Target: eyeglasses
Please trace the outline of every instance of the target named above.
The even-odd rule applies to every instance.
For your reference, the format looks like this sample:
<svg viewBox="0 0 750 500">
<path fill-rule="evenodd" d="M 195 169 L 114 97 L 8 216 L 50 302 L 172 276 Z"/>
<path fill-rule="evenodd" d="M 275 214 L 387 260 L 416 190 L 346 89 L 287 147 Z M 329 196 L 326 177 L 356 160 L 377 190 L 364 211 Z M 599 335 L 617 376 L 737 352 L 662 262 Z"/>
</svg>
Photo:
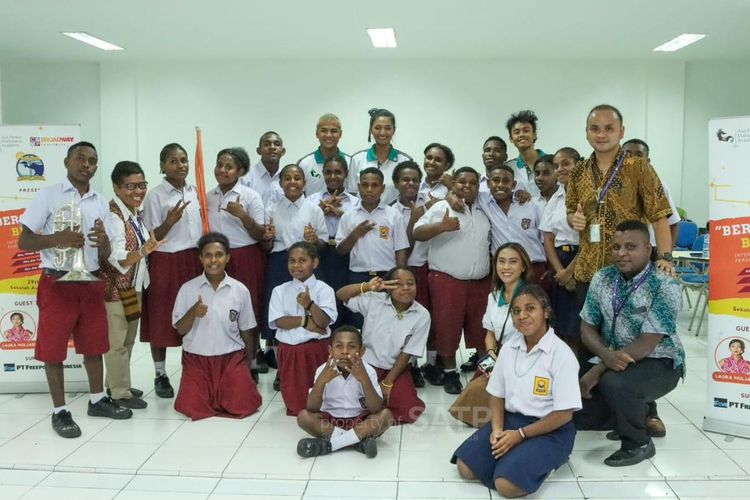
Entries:
<svg viewBox="0 0 750 500">
<path fill-rule="evenodd" d="M 121 186 L 125 188 L 128 191 L 133 191 L 137 189 L 143 190 L 147 190 L 148 182 L 146 181 L 138 183 L 129 183 L 121 184 Z"/>
</svg>

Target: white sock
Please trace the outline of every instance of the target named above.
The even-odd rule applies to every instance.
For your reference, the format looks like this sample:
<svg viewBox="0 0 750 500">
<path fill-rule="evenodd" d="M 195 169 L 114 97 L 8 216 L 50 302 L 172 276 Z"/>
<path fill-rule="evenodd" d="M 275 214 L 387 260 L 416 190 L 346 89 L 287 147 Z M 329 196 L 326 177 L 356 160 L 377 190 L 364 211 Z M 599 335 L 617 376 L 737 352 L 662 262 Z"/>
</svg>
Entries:
<svg viewBox="0 0 750 500">
<path fill-rule="evenodd" d="M 355 444 L 359 442 L 360 440 L 353 429 L 346 431 L 340 428 L 335 428 L 332 435 L 330 439 L 332 452 Z"/>
<path fill-rule="evenodd" d="M 418 367 L 418 359 L 420 359 L 416 356 L 411 356 L 410 360 L 410 364 L 416 367 Z"/>
<path fill-rule="evenodd" d="M 256 359 L 252 359 L 251 362 L 251 369 L 257 369 L 257 363 Z"/>
<path fill-rule="evenodd" d="M 90 398 L 91 404 L 95 404 L 102 400 L 102 399 L 106 397 L 106 396 L 105 392 L 101 392 L 99 393 L 92 393 L 90 394 Z"/>
<path fill-rule="evenodd" d="M 437 361 L 437 351 L 428 350 L 427 352 L 426 359 L 428 364 L 431 365 L 436 365 Z"/>
<path fill-rule="evenodd" d="M 165 365 L 165 361 L 156 361 L 154 362 L 155 372 L 157 377 L 161 375 L 166 375 Z"/>
<path fill-rule="evenodd" d="M 65 405 L 62 406 L 53 408 L 53 414 L 57 414 L 67 409 Z"/>
<path fill-rule="evenodd" d="M 457 369 L 455 368 L 451 369 L 443 369 L 444 373 L 457 373 Z"/>
</svg>

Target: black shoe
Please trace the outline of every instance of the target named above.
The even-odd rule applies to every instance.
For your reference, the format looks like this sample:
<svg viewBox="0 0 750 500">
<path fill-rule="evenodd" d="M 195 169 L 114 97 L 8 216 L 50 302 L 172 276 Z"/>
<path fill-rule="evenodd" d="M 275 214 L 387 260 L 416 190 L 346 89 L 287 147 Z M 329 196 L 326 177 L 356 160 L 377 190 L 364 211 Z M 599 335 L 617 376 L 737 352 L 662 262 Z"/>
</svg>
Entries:
<svg viewBox="0 0 750 500">
<path fill-rule="evenodd" d="M 134 388 L 131 387 L 129 390 L 133 396 L 137 398 L 141 398 L 143 396 L 144 392 L 141 390 Z M 107 396 L 111 396 L 111 392 L 110 388 L 107 388 L 106 391 Z"/>
<path fill-rule="evenodd" d="M 280 391 L 281 387 L 281 383 L 280 378 L 278 372 L 277 373 L 275 379 L 273 383 L 273 389 L 276 391 Z"/>
<path fill-rule="evenodd" d="M 132 417 L 133 414 L 131 409 L 121 407 L 109 397 L 105 397 L 95 404 L 92 404 L 89 400 L 87 415 L 94 417 L 105 417 L 115 419 L 128 419 Z"/>
<path fill-rule="evenodd" d="M 444 383 L 443 387 L 446 393 L 458 395 L 462 392 L 463 388 L 458 372 L 453 371 L 444 373 Z"/>
<path fill-rule="evenodd" d="M 266 361 L 264 353 L 262 350 L 258 350 L 256 354 L 256 359 L 255 357 L 256 365 L 256 369 L 258 373 L 266 374 L 269 370 L 269 367 Z"/>
<path fill-rule="evenodd" d="M 269 348 L 264 354 L 264 358 L 269 368 L 278 369 L 278 365 L 276 357 L 275 350 Z"/>
<path fill-rule="evenodd" d="M 415 365 L 410 365 L 410 370 L 413 383 L 416 388 L 421 388 L 425 387 L 425 380 L 420 369 Z"/>
<path fill-rule="evenodd" d="M 250 371 L 252 380 L 254 381 L 256 385 L 259 383 L 259 373 L 258 369 L 251 369 Z"/>
<path fill-rule="evenodd" d="M 604 463 L 609 466 L 614 467 L 618 467 L 634 465 L 652 457 L 655 455 L 655 448 L 652 440 L 649 439 L 649 442 L 645 445 L 634 449 L 628 450 L 620 449 L 605 459 Z"/>
<path fill-rule="evenodd" d="M 369 458 L 374 458 L 378 453 L 376 441 L 374 437 L 368 437 L 363 440 L 359 442 L 354 445 L 354 449 L 364 454 Z"/>
<path fill-rule="evenodd" d="M 144 409 L 148 406 L 146 401 L 145 401 L 139 397 L 132 397 L 134 398 L 120 399 L 112 400 L 120 406 L 125 408 L 136 409 Z"/>
<path fill-rule="evenodd" d="M 52 414 L 52 426 L 55 432 L 60 436 L 64 438 L 75 438 L 81 436 L 81 431 L 78 425 L 74 421 L 70 412 L 66 410 Z"/>
<path fill-rule="evenodd" d="M 174 398 L 174 390 L 170 383 L 167 375 L 163 374 L 158 376 L 154 379 L 154 383 L 155 391 L 156 395 L 161 398 Z"/>
<path fill-rule="evenodd" d="M 329 440 L 318 438 L 303 438 L 298 442 L 297 449 L 298 455 L 304 458 L 307 458 L 326 455 L 332 452 L 331 444 Z"/>
<path fill-rule="evenodd" d="M 424 364 L 421 368 L 425 378 L 431 385 L 440 386 L 444 385 L 444 371 L 436 365 L 428 364 Z"/>
<path fill-rule="evenodd" d="M 609 431 L 605 436 L 607 440 L 616 441 L 620 441 L 621 439 L 619 434 L 615 431 Z"/>
<path fill-rule="evenodd" d="M 470 355 L 467 361 L 460 366 L 461 372 L 473 372 L 477 370 L 478 355 L 476 351 Z"/>
<path fill-rule="evenodd" d="M 666 433 L 666 428 L 661 419 L 657 416 L 652 416 L 646 418 L 646 430 L 649 437 L 656 437 L 658 438 L 665 437 Z M 620 435 L 615 431 L 611 431 L 606 434 L 606 439 L 614 441 L 620 441 Z"/>
</svg>

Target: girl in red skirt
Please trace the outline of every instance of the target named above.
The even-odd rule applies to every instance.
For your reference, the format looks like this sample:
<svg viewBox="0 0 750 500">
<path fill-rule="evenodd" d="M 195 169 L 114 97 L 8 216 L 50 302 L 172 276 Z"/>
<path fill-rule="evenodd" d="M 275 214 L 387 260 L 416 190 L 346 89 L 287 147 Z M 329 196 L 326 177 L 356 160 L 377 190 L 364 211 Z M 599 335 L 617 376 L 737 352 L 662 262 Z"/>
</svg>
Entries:
<svg viewBox="0 0 750 500">
<path fill-rule="evenodd" d="M 140 339 L 144 342 L 150 342 L 155 369 L 155 393 L 161 398 L 173 398 L 175 393 L 166 374 L 165 363 L 167 347 L 176 347 L 182 345 L 182 337 L 172 326 L 171 309 L 181 285 L 201 272 L 196 244 L 202 233 L 201 217 L 197 189 L 186 183 L 189 168 L 188 155 L 180 144 L 172 143 L 165 146 L 160 153 L 160 169 L 165 178 L 162 183 L 149 191 L 144 202 L 144 224 L 157 240 L 165 240 L 164 244 L 149 256 L 148 264 L 151 284 L 144 292 Z"/>
<path fill-rule="evenodd" d="M 288 270 L 292 280 L 273 288 L 268 310 L 269 328 L 276 330 L 278 368 L 281 381 L 281 394 L 287 409 L 287 415 L 295 416 L 306 407 L 308 391 L 312 385 L 317 368 L 329 358 L 328 350 L 330 333 L 329 325 L 337 318 L 335 295 L 333 289 L 325 283 L 316 279 L 314 273 L 319 264 L 318 248 L 310 242 L 300 241 L 290 246 L 288 254 Z"/>
</svg>

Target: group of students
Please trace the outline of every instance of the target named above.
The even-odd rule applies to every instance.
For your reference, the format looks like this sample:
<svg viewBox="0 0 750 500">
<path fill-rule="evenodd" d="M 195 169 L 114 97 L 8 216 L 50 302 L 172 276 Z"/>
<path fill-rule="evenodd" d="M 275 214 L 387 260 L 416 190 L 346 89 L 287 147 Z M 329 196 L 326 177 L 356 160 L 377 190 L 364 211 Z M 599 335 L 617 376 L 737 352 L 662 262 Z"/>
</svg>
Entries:
<svg viewBox="0 0 750 500">
<path fill-rule="evenodd" d="M 83 354 L 91 388 L 88 415 L 127 418 L 147 405 L 140 390 L 130 387 L 129 360 L 139 323 L 141 340 L 150 343 L 155 369 L 155 395 L 164 398 L 176 397 L 165 370 L 166 348 L 182 346 L 182 374 L 174 408 L 194 420 L 217 415 L 241 418 L 256 412 L 263 400 L 256 386 L 258 375 L 278 367 L 273 387 L 280 391 L 288 412 L 312 438 L 300 440 L 297 451 L 302 457 L 317 456 L 352 445 L 370 457 L 378 453 L 375 439 L 391 425 L 413 423 L 426 408 L 416 392 L 427 381 L 457 395 L 463 390 L 455 358 L 461 339 L 475 354 L 459 369 L 473 372 L 488 353 L 503 369 L 494 370 L 487 386 L 493 418 L 482 430 L 496 460 L 523 439 L 541 435 L 565 444 L 546 473 L 568 457 L 575 432 L 570 415 L 581 406 L 576 356 L 581 352 L 576 267 L 580 231 L 571 228 L 571 210 L 565 192 L 573 171 L 583 160 L 573 148 L 565 147 L 550 156 L 535 148 L 537 116 L 527 110 L 511 116 L 506 126 L 520 157 L 508 161 L 506 141 L 494 135 L 482 147 L 483 173 L 467 166 L 453 170 L 454 156 L 449 147 L 435 142 L 425 147 L 422 167 L 392 145 L 397 120 L 387 109 L 370 110 L 371 147 L 349 157 L 338 148 L 342 124 L 334 114 L 321 115 L 315 131 L 321 147 L 295 163 L 281 166 L 285 148 L 278 132 L 263 133 L 256 151 L 261 160 L 253 166 L 244 148 L 225 148 L 217 154 L 214 174 L 218 185 L 206 193 L 206 214 L 201 214 L 197 188 L 188 183 L 189 163 L 185 148 L 168 143 L 159 154 L 163 181 L 151 190 L 138 163 L 119 161 L 111 176 L 116 197 L 109 204 L 89 186 L 98 162 L 95 146 L 85 141 L 71 146 L 65 161 L 67 179 L 39 193 L 22 217 L 21 249 L 41 251 L 43 271 L 38 292 L 40 315 L 36 356 L 45 366 L 54 405 L 52 426 L 64 438 L 82 434 L 64 403 L 62 365 L 71 333 L 78 352 Z M 72 263 L 55 264 L 55 248 L 83 248 L 87 270 L 102 276 L 100 283 L 58 283 Z M 82 214 L 81 232 L 53 227 L 56 210 L 73 197 Z M 462 477 L 512 477 L 496 470 L 480 472 L 463 446 L 455 453 Z M 535 491 L 547 473 L 494 485 L 505 494 Z M 533 394 L 543 398 L 529 405 L 518 392 L 529 377 Z M 548 444 L 536 441 L 529 453 L 543 453 Z M 203 235 L 201 216 L 207 217 L 209 232 Z M 426 363 L 420 368 L 416 360 L 426 352 Z M 102 354 L 107 370 L 103 379 Z"/>
</svg>

